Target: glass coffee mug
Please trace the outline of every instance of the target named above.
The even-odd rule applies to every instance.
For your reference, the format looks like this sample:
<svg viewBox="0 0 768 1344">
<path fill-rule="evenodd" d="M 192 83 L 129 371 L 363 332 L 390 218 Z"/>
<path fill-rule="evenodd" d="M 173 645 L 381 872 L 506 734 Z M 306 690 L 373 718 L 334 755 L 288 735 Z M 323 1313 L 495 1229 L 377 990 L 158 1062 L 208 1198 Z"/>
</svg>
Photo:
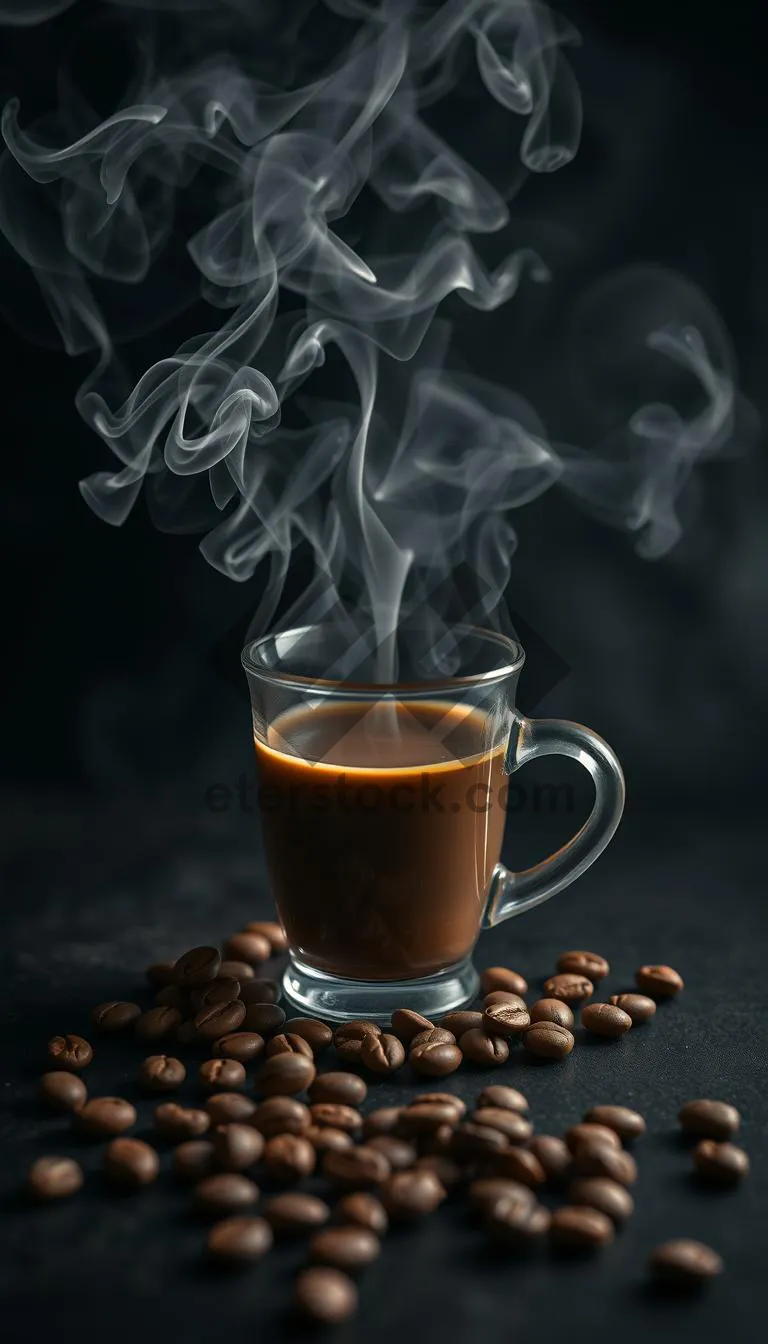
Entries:
<svg viewBox="0 0 768 1344">
<path fill-rule="evenodd" d="M 589 729 L 567 721 L 525 719 L 514 704 L 524 653 L 513 641 L 492 632 L 461 625 L 435 645 L 423 637 L 399 636 L 396 679 L 390 685 L 381 679 L 381 652 L 331 626 L 315 625 L 257 639 L 242 654 L 251 696 L 258 775 L 257 795 L 272 891 L 290 946 L 283 987 L 288 1001 L 303 1012 L 338 1021 L 353 1017 L 385 1021 L 396 1007 L 407 1006 L 432 1019 L 464 1005 L 477 994 L 478 978 L 470 957 L 480 931 L 546 901 L 580 876 L 605 848 L 619 824 L 625 797 L 623 773 L 611 748 Z M 536 757 L 555 754 L 574 757 L 590 772 L 596 791 L 591 815 L 575 836 L 554 855 L 522 872 L 509 872 L 500 862 L 509 775 Z"/>
</svg>

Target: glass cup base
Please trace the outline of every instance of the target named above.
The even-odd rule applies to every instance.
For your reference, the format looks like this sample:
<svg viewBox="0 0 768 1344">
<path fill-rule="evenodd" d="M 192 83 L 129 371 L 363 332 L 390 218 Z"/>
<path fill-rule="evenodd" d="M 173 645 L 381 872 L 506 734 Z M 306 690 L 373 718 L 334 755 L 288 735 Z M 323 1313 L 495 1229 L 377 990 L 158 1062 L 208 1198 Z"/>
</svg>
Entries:
<svg viewBox="0 0 768 1344">
<path fill-rule="evenodd" d="M 479 977 L 469 957 L 435 974 L 424 978 L 374 982 L 342 978 L 312 968 L 291 955 L 282 982 L 283 993 L 287 1001 L 304 1015 L 314 1016 L 334 1022 L 362 1019 L 379 1023 L 388 1022 L 396 1008 L 408 1008 L 434 1020 L 463 1007 L 478 995 Z"/>
</svg>

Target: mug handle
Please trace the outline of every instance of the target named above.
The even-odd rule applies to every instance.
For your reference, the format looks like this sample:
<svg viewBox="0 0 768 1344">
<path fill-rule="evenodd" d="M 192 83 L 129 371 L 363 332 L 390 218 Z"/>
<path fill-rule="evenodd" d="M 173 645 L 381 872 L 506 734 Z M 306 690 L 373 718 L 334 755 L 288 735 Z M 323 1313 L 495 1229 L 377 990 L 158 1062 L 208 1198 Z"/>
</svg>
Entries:
<svg viewBox="0 0 768 1344">
<path fill-rule="evenodd" d="M 534 758 L 550 755 L 564 755 L 576 759 L 591 774 L 595 787 L 595 800 L 589 817 L 577 834 L 552 856 L 521 872 L 511 872 L 499 863 L 494 870 L 481 926 L 488 929 L 547 900 L 581 876 L 603 851 L 615 833 L 622 815 L 625 799 L 625 781 L 618 759 L 608 744 L 590 729 L 576 723 L 557 719 L 530 720 L 520 717 L 516 742 L 510 742 L 506 769 L 511 774 Z"/>
</svg>

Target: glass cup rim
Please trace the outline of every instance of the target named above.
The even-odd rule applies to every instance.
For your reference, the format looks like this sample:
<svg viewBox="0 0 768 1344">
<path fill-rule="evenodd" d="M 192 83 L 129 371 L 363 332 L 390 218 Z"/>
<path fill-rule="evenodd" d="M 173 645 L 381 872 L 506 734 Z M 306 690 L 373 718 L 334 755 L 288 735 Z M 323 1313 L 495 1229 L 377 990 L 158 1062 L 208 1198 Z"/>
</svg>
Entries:
<svg viewBox="0 0 768 1344">
<path fill-rule="evenodd" d="M 388 695 L 420 697 L 427 691 L 449 691 L 453 689 L 485 686 L 504 681 L 521 670 L 526 655 L 518 642 L 499 632 L 482 627 L 458 623 L 453 628 L 458 632 L 473 634 L 503 649 L 508 657 L 504 666 L 482 673 L 413 682 L 375 683 L 317 678 L 268 667 L 256 660 L 255 653 L 279 637 L 300 637 L 314 630 L 333 629 L 331 623 L 316 622 L 263 635 L 249 642 L 242 651 L 241 661 L 246 674 L 275 685 L 305 691 L 311 688 L 315 691 L 341 695 L 351 693 L 378 698 Z"/>
</svg>

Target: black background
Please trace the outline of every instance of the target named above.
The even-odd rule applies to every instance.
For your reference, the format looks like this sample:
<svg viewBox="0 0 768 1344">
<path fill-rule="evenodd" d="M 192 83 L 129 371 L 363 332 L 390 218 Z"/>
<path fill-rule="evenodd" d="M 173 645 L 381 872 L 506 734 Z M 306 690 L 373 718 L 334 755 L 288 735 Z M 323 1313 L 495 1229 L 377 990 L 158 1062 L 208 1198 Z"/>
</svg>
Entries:
<svg viewBox="0 0 768 1344">
<path fill-rule="evenodd" d="M 715 1337 L 726 1326 L 739 1339 L 757 1324 L 764 1035 L 759 1026 L 763 916 L 764 746 L 768 699 L 768 553 L 766 456 L 762 436 L 749 452 L 703 466 L 680 504 L 686 534 L 672 553 L 653 563 L 638 558 L 630 539 L 587 518 L 556 490 L 514 516 L 519 538 L 509 595 L 512 608 L 570 671 L 544 700 L 536 665 L 521 688 L 522 708 L 577 718 L 606 735 L 623 761 L 630 791 L 626 821 L 608 856 L 571 893 L 483 941 L 479 960 L 517 964 L 533 980 L 547 974 L 561 946 L 597 945 L 616 965 L 616 989 L 644 959 L 678 963 L 687 981 L 686 996 L 618 1049 L 584 1048 L 558 1071 L 526 1070 L 525 1084 L 545 1131 L 577 1118 L 591 1100 L 626 1100 L 653 1115 L 633 1226 L 601 1262 L 555 1273 L 548 1264 L 489 1268 L 459 1217 L 394 1242 L 370 1287 L 370 1305 L 343 1338 L 390 1339 L 393 1331 L 464 1340 L 547 1337 L 576 1315 L 575 1339 L 605 1334 Z M 236 810 L 214 815 L 204 803 L 207 786 L 250 770 L 249 719 L 236 656 L 257 593 L 215 575 L 196 551 L 196 539 L 156 533 L 141 502 L 123 529 L 109 529 L 88 512 L 76 488 L 81 476 L 106 466 L 104 446 L 79 422 L 73 398 L 89 364 L 23 339 L 35 301 L 20 261 L 1 244 L 4 381 L 2 527 L 7 598 L 2 784 L 3 942 L 14 1049 L 5 1171 L 14 1325 L 38 1337 L 55 1308 L 72 1331 L 133 1339 L 137 1331 L 215 1329 L 225 1314 L 236 1329 L 281 1338 L 280 1308 L 268 1267 L 237 1287 L 229 1305 L 197 1266 L 199 1235 L 165 1187 L 119 1208 L 96 1192 L 53 1212 L 25 1213 L 12 1194 L 20 1169 L 35 1155 L 70 1142 L 27 1102 L 47 1034 L 86 1026 L 88 1005 L 111 995 L 130 997 L 143 962 L 216 937 L 269 907 L 254 818 Z M 764 243 L 768 213 L 763 157 L 768 118 L 762 4 L 667 6 L 645 0 L 562 4 L 585 38 L 573 59 L 585 102 L 584 150 L 568 173 L 536 184 L 531 211 L 562 243 L 563 302 L 618 267 L 649 262 L 677 269 L 704 289 L 731 335 L 744 393 L 764 417 L 768 314 Z M 732 1097 L 745 1111 L 745 1140 L 757 1169 L 754 1182 L 738 1195 L 705 1199 L 687 1183 L 685 1158 L 670 1134 L 679 1103 L 707 1092 Z M 730 1273 L 703 1304 L 682 1310 L 657 1303 L 640 1289 L 643 1257 L 657 1239 L 697 1234 L 727 1255 Z M 32 109 L 50 105 L 59 52 L 91 7 L 85 3 L 40 29 L 0 28 L 0 87 Z M 544 419 L 569 434 L 567 377 L 545 345 L 559 318 L 555 310 L 522 374 Z M 471 317 L 469 353 L 502 380 L 518 337 L 514 302 L 490 318 Z M 575 819 L 531 817 L 510 836 L 508 860 L 524 863 L 572 829 Z M 98 1087 L 129 1090 L 119 1051 L 102 1050 Z"/>
</svg>

